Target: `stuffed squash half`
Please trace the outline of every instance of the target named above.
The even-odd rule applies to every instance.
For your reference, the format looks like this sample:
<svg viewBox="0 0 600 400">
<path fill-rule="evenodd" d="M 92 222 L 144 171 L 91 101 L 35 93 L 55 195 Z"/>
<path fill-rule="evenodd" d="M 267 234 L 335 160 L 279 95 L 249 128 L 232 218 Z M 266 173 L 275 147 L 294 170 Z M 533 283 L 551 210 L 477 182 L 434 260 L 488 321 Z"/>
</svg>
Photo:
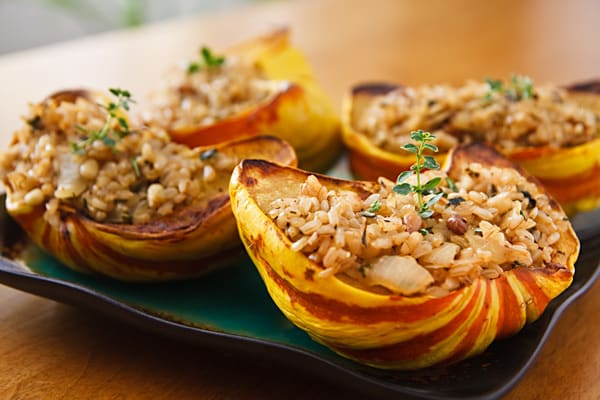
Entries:
<svg viewBox="0 0 600 400">
<path fill-rule="evenodd" d="M 413 369 L 455 362 L 482 352 L 493 340 L 515 334 L 526 324 L 537 319 L 550 301 L 570 285 L 579 251 L 579 242 L 563 210 L 535 180 L 523 175 L 520 169 L 490 148 L 479 144 L 460 145 L 449 153 L 445 170 L 400 175 L 398 183 L 382 177 L 376 182 L 345 181 L 256 160 L 246 160 L 234 169 L 230 186 L 232 205 L 242 239 L 271 296 L 286 317 L 316 340 L 343 356 L 378 368 Z"/>
<path fill-rule="evenodd" d="M 206 148 L 193 149 L 171 142 L 164 130 L 130 127 L 126 112 L 132 99 L 128 91 L 111 88 L 111 99 L 82 89 L 60 92 L 31 107 L 26 123 L 15 133 L 9 148 L 0 158 L 1 176 L 7 190 L 6 209 L 35 242 L 66 265 L 79 271 L 99 273 L 120 279 L 141 281 L 185 278 L 199 275 L 229 262 L 236 252 L 231 250 L 240 245 L 227 191 L 232 168 L 243 158 L 263 158 L 289 165 L 297 165 L 294 151 L 288 144 L 274 137 L 253 137 Z"/>
<path fill-rule="evenodd" d="M 401 151 L 401 146 L 406 143 L 412 129 L 427 129 L 436 135 L 438 148 L 445 154 L 456 144 L 477 141 L 486 142 L 520 165 L 532 175 L 538 178 L 569 214 L 594 209 L 600 201 L 600 185 L 597 178 L 600 167 L 600 84 L 594 81 L 562 88 L 554 85 L 534 85 L 528 77 L 514 76 L 509 81 L 491 80 L 484 82 L 470 81 L 461 86 L 435 85 L 412 87 L 389 84 L 367 84 L 355 86 L 345 100 L 343 115 L 343 134 L 345 143 L 349 147 L 351 167 L 356 177 L 372 180 L 381 175 L 391 178 L 410 164 L 410 157 Z"/>
<path fill-rule="evenodd" d="M 339 132 L 339 119 L 329 100 L 317 82 L 303 54 L 291 45 L 288 30 L 280 29 L 270 34 L 237 45 L 218 55 L 206 47 L 202 48 L 198 57 L 181 66 L 174 67 L 150 97 L 151 106 L 143 116 L 146 122 L 166 129 L 174 141 L 193 146 L 204 146 L 238 138 L 262 134 L 276 135 L 288 142 L 296 149 L 301 167 L 311 170 L 324 170 L 334 162 L 342 147 Z"/>
</svg>

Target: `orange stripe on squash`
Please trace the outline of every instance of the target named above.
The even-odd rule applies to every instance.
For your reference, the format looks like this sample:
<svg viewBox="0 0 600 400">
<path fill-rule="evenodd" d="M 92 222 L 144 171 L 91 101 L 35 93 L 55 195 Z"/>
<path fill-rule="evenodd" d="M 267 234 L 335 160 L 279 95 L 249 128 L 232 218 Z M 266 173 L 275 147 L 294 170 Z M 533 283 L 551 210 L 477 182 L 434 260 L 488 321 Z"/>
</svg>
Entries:
<svg viewBox="0 0 600 400">
<path fill-rule="evenodd" d="M 452 336 L 459 334 L 464 327 L 464 324 L 472 313 L 478 300 L 482 285 L 478 283 L 476 289 L 470 298 L 468 303 L 457 316 L 441 328 L 427 334 L 418 336 L 408 341 L 388 346 L 369 348 L 371 349 L 353 349 L 335 345 L 331 345 L 336 351 L 344 354 L 354 359 L 359 359 L 371 363 L 381 363 L 411 361 L 424 357 L 437 345 Z"/>
</svg>

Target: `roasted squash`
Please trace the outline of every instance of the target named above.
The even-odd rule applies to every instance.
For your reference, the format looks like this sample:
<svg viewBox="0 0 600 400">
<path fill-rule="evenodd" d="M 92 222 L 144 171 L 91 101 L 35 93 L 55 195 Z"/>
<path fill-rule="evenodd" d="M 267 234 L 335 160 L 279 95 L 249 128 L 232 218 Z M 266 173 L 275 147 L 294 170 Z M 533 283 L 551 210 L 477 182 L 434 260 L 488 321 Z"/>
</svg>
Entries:
<svg viewBox="0 0 600 400">
<path fill-rule="evenodd" d="M 274 302 L 289 319 L 313 338 L 343 356 L 378 368 L 410 370 L 455 362 L 482 352 L 493 340 L 515 334 L 526 324 L 537 319 L 550 301 L 570 285 L 579 249 L 578 239 L 569 224 L 556 244 L 563 263 L 550 263 L 544 268 L 525 266 L 507 270 L 496 279 L 478 278 L 446 295 L 438 296 L 423 294 L 406 295 L 369 290 L 336 274 L 323 274 L 324 266 L 292 248 L 292 242 L 267 213 L 271 204 L 278 199 L 298 196 L 310 173 L 257 160 L 245 160 L 234 170 L 230 186 L 232 205 L 241 237 Z M 491 149 L 481 145 L 459 146 L 449 154 L 445 169 L 456 182 L 466 165 L 474 162 L 486 166 L 518 168 Z M 327 190 L 358 193 L 362 199 L 380 189 L 380 183 L 348 181 L 316 175 Z M 564 216 L 558 204 L 550 199 L 549 207 Z"/>
<path fill-rule="evenodd" d="M 183 69 L 178 70 L 175 76 L 164 89 L 153 94 L 150 100 L 159 105 L 148 110 L 149 123 L 160 123 L 168 130 L 174 141 L 193 146 L 203 146 L 243 137 L 265 134 L 278 136 L 291 144 L 298 155 L 300 165 L 306 169 L 323 171 L 337 159 L 342 147 L 339 132 L 339 119 L 328 98 L 317 82 L 303 54 L 291 45 L 288 29 L 280 29 L 268 35 L 239 44 L 223 52 L 226 66 L 229 58 L 234 58 L 240 62 L 257 68 L 263 78 L 269 82 L 262 82 L 261 87 L 268 83 L 275 85 L 271 92 L 255 104 L 244 106 L 232 114 L 217 117 L 211 122 L 202 123 L 191 120 L 183 123 L 171 121 L 161 123 L 163 100 L 153 101 L 154 97 L 175 99 L 179 104 L 177 108 L 181 109 L 190 97 L 197 96 L 197 82 L 188 82 L 190 74 Z M 234 105 L 243 94 L 234 94 L 231 101 Z M 171 110 L 167 110 L 168 115 L 172 115 Z M 246 89 L 240 89 L 244 94 Z"/>
<path fill-rule="evenodd" d="M 553 196 L 569 214 L 594 209 L 600 202 L 600 186 L 596 178 L 600 169 L 600 137 L 596 136 L 591 140 L 577 145 L 564 147 L 555 147 L 547 145 L 523 147 L 508 149 L 493 143 L 499 151 L 523 167 L 529 173 L 539 179 Z M 405 87 L 399 85 L 384 83 L 356 85 L 344 99 L 342 118 L 343 141 L 349 149 L 350 166 L 355 177 L 370 180 L 383 176 L 395 178 L 399 171 L 407 169 L 411 162 L 410 154 L 385 150 L 373 144 L 371 140 L 356 127 L 357 116 L 377 97 Z M 585 108 L 594 112 L 597 119 L 600 114 L 600 82 L 592 81 L 565 87 L 568 98 Z M 423 129 L 433 129 L 427 126 L 418 126 Z M 439 156 L 441 161 L 445 156 L 442 152 Z M 445 130 L 444 125 L 436 129 Z M 449 134 L 457 135 L 456 131 Z M 459 132 L 457 138 L 461 140 Z"/>
<path fill-rule="evenodd" d="M 8 153 L 3 156 L 3 178 L 7 191 L 6 210 L 37 244 L 70 268 L 83 272 L 96 273 L 123 280 L 146 281 L 180 279 L 198 276 L 228 263 L 242 254 L 234 219 L 231 210 L 227 187 L 232 167 L 216 171 L 210 183 L 200 183 L 201 190 L 196 200 L 185 203 L 162 216 L 158 215 L 139 224 L 130 221 L 96 220 L 86 212 L 96 205 L 80 201 L 68 198 L 58 201 L 52 219 L 45 215 L 61 189 L 60 183 L 44 196 L 45 186 L 35 181 L 42 178 L 40 173 L 33 175 L 29 197 L 16 197 L 28 178 L 18 172 L 16 159 L 31 159 L 36 151 L 58 151 L 59 147 L 64 154 L 43 156 L 53 164 L 45 167 L 51 180 L 71 169 L 62 162 L 71 156 L 78 163 L 80 155 L 70 152 L 77 133 L 67 132 L 66 123 L 54 114 L 60 128 L 54 136 L 47 134 L 43 114 L 47 108 L 64 106 L 63 102 L 74 103 L 83 98 L 91 100 L 88 104 L 96 105 L 97 97 L 87 91 L 64 91 L 52 96 L 36 107 L 28 125 L 16 133 Z M 186 149 L 181 145 L 172 145 L 201 156 L 219 154 L 237 162 L 245 157 L 262 158 L 288 165 L 296 165 L 295 153 L 287 143 L 275 137 L 255 136 L 196 150 Z M 146 185 L 149 194 L 153 182 L 159 182 L 158 176 L 143 175 L 146 165 L 124 166 L 136 169 L 137 178 L 130 186 Z M 126 175 L 114 161 L 100 161 L 103 166 L 113 162 L 112 170 L 119 169 L 115 181 Z M 128 149 L 120 149 L 117 144 L 113 149 L 115 156 L 125 156 Z M 26 151 L 28 141 L 46 144 L 38 146 Z M 78 111 L 80 121 L 86 121 L 88 116 Z M 97 176 L 89 185 L 100 185 Z M 134 149 L 142 158 L 144 142 L 141 149 Z M 97 150 L 95 144 L 91 143 L 88 152 Z M 164 145 L 170 142 L 164 133 Z"/>
</svg>

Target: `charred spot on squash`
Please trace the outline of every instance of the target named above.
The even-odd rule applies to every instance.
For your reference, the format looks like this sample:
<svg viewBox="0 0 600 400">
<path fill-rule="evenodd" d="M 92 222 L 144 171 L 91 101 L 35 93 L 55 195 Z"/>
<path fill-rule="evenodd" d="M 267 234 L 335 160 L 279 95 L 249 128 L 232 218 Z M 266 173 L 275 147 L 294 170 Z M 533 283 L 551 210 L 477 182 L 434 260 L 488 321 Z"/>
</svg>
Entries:
<svg viewBox="0 0 600 400">
<path fill-rule="evenodd" d="M 59 224 L 59 232 L 61 237 L 66 241 L 70 241 L 71 239 L 70 231 L 69 230 L 67 224 L 65 224 L 64 222 Z"/>
<path fill-rule="evenodd" d="M 304 276 L 305 280 L 310 281 L 314 281 L 314 277 L 315 271 L 311 269 L 305 269 L 304 274 Z"/>
<path fill-rule="evenodd" d="M 91 94 L 88 90 L 82 89 L 76 89 L 74 90 L 65 90 L 56 92 L 46 98 L 46 101 L 53 100 L 59 104 L 64 102 L 69 103 L 75 103 L 78 98 L 90 99 Z"/>
<path fill-rule="evenodd" d="M 290 271 L 285 268 L 282 268 L 282 271 L 285 276 L 291 279 L 295 278 L 294 277 L 294 276 Z"/>
<path fill-rule="evenodd" d="M 249 176 L 244 176 L 242 179 L 243 184 L 248 187 L 251 187 L 257 184 L 258 181 L 253 177 Z"/>
<path fill-rule="evenodd" d="M 363 84 L 357 85 L 352 88 L 352 95 L 364 94 L 373 95 L 373 96 L 384 95 L 391 92 L 395 90 L 404 87 L 396 84 L 386 83 L 367 83 Z"/>
<path fill-rule="evenodd" d="M 559 263 L 553 262 L 546 262 L 545 264 L 544 262 L 544 267 L 539 270 L 544 273 L 549 275 L 553 275 L 558 272 L 558 273 L 562 273 L 564 271 L 572 275 L 571 271 L 569 271 L 567 267 Z"/>
<path fill-rule="evenodd" d="M 147 223 L 138 225 L 128 224 L 112 224 L 100 223 L 87 219 L 91 223 L 97 226 L 99 230 L 110 233 L 118 234 L 125 237 L 129 236 L 134 237 L 143 237 L 150 234 L 153 237 L 166 237 L 178 232 L 192 230 L 203 223 L 209 217 L 225 207 L 229 201 L 229 194 L 221 194 L 210 199 L 204 207 L 187 207 L 167 217 L 154 220 Z"/>
<path fill-rule="evenodd" d="M 591 81 L 581 82 L 569 85 L 566 88 L 568 91 L 579 92 L 594 94 L 600 94 L 600 80 L 593 80 Z"/>
</svg>

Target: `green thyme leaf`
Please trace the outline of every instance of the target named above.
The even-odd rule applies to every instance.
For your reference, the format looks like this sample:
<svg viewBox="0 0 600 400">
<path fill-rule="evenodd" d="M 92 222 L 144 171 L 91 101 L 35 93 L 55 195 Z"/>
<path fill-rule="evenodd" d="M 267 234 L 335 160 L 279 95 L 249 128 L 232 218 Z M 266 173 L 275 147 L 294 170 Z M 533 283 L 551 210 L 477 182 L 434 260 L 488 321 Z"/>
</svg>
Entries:
<svg viewBox="0 0 600 400">
<path fill-rule="evenodd" d="M 411 139 L 418 142 L 424 142 L 424 131 L 420 130 L 416 130 L 418 131 L 412 131 L 411 134 Z M 416 149 L 416 146 L 415 147 Z"/>
<path fill-rule="evenodd" d="M 113 139 L 107 136 L 105 136 L 100 139 L 106 146 L 111 147 L 115 147 L 116 143 L 117 142 Z"/>
<path fill-rule="evenodd" d="M 411 143 L 409 143 L 402 146 L 401 147 L 402 149 L 410 152 L 416 154 L 418 150 L 417 146 Z"/>
<path fill-rule="evenodd" d="M 489 87 L 490 91 L 502 93 L 503 91 L 503 86 L 504 86 L 502 81 L 497 79 L 486 78 L 485 80 Z"/>
<path fill-rule="evenodd" d="M 85 153 L 85 149 L 81 147 L 78 143 L 74 142 L 70 142 L 71 146 L 72 152 L 78 155 L 84 155 Z"/>
<path fill-rule="evenodd" d="M 398 175 L 396 183 L 401 183 L 403 182 L 409 177 L 414 174 L 410 171 L 404 171 L 399 175 Z"/>
<path fill-rule="evenodd" d="M 212 52 L 208 47 L 202 47 L 201 52 L 201 54 L 205 64 L 208 68 L 212 68 L 220 66 L 224 63 L 225 59 L 223 56 L 215 56 Z"/>
<path fill-rule="evenodd" d="M 426 219 L 432 216 L 433 214 L 433 210 L 426 209 L 419 212 L 419 214 L 422 218 Z"/>
<path fill-rule="evenodd" d="M 410 184 L 406 183 L 401 183 L 403 184 L 396 185 L 393 187 L 393 191 L 396 193 L 403 195 L 405 195 L 409 194 L 412 190 L 412 188 Z"/>
<path fill-rule="evenodd" d="M 440 167 L 439 163 L 431 156 L 425 156 L 423 157 L 424 161 L 423 166 L 428 169 L 434 170 L 438 170 Z"/>
<path fill-rule="evenodd" d="M 212 69 L 217 68 L 223 65 L 225 61 L 225 57 L 216 55 L 207 47 L 205 46 L 200 49 L 200 59 L 192 62 L 188 65 L 187 70 L 187 74 L 192 74 L 197 72 L 203 69 Z"/>
<path fill-rule="evenodd" d="M 434 152 L 438 152 L 439 150 L 437 146 L 433 144 L 429 143 L 426 143 L 422 146 L 424 146 L 424 148 L 428 149 Z"/>
<path fill-rule="evenodd" d="M 187 72 L 188 74 L 192 74 L 198 72 L 200 69 L 199 63 L 193 62 L 188 65 Z"/>
<path fill-rule="evenodd" d="M 379 211 L 381 207 L 379 200 L 375 200 L 372 204 L 368 210 L 370 212 L 375 213 Z"/>
<path fill-rule="evenodd" d="M 424 190 L 431 190 L 437 187 L 441 181 L 442 178 L 440 177 L 437 177 L 433 178 L 423 185 L 422 188 Z"/>
<path fill-rule="evenodd" d="M 379 200 L 375 200 L 371 205 L 368 210 L 361 213 L 361 215 L 368 218 L 372 218 L 376 217 L 376 213 L 380 210 L 381 206 Z"/>
<path fill-rule="evenodd" d="M 129 129 L 129 127 L 128 123 L 125 118 L 119 117 L 118 120 L 119 125 L 126 131 L 130 130 Z"/>
<path fill-rule="evenodd" d="M 428 200 L 425 204 L 427 208 L 431 207 L 436 203 L 437 203 L 442 196 L 443 196 L 443 192 L 439 192 Z"/>
<path fill-rule="evenodd" d="M 128 91 L 123 89 L 117 88 L 109 88 L 110 93 L 118 97 L 124 97 L 129 98 L 131 97 L 131 93 Z"/>
</svg>

